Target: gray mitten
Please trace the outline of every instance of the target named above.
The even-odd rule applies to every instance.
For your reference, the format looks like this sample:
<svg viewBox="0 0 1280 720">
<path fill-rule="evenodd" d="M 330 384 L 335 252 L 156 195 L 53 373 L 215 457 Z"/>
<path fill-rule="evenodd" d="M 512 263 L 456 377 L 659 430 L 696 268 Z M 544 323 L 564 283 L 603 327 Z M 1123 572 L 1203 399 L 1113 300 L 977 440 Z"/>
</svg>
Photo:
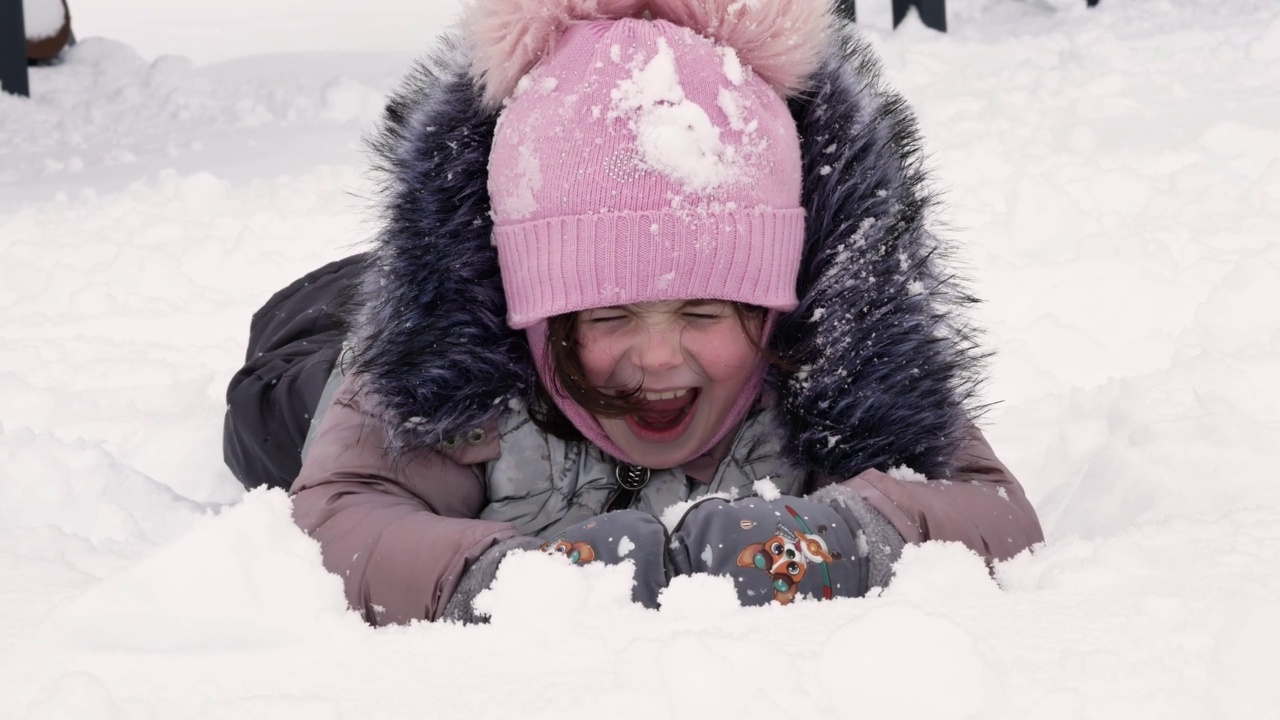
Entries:
<svg viewBox="0 0 1280 720">
<path fill-rule="evenodd" d="M 658 608 L 657 595 L 667 585 L 666 557 L 665 550 L 667 539 L 665 527 L 653 516 L 638 510 L 620 510 L 599 515 L 561 531 L 541 546 L 544 551 L 562 554 L 575 563 L 602 562 L 606 564 L 618 564 L 630 559 L 635 565 L 635 581 L 633 587 L 633 600 L 649 608 Z"/>
<path fill-rule="evenodd" d="M 731 501 L 720 498 L 707 499 L 691 507 L 673 532 L 669 555 L 676 574 L 703 573 L 732 576 L 742 605 L 760 605 L 775 601 L 785 605 L 798 597 L 826 598 L 863 596 L 870 587 L 870 564 L 862 523 L 842 506 L 785 495 L 769 501 L 755 496 Z"/>
</svg>

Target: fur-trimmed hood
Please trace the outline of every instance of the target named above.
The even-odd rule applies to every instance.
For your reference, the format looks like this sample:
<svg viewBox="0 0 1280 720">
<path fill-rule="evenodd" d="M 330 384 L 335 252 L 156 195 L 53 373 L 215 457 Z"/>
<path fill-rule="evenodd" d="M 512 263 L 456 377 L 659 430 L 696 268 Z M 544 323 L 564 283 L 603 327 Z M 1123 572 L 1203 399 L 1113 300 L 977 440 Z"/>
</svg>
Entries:
<svg viewBox="0 0 1280 720">
<path fill-rule="evenodd" d="M 963 310 L 973 299 L 945 267 L 946 246 L 924 226 L 931 196 L 926 191 L 915 122 L 901 97 L 884 87 L 871 51 L 849 29 L 834 33 L 804 95 L 789 102 L 801 138 L 806 218 L 805 250 L 798 282 L 799 308 L 779 320 L 771 347 L 799 369 L 771 377 L 785 417 L 787 449 L 795 461 L 834 477 L 851 477 L 862 470 L 906 465 L 932 478 L 947 477 L 971 419 L 983 362 Z M 428 446 L 492 421 L 511 406 L 534 401 L 535 372 L 525 335 L 508 327 L 496 249 L 492 246 L 486 171 L 497 113 L 485 110 L 481 91 L 470 76 L 464 44 L 447 37 L 433 56 L 419 63 L 387 108 L 381 129 L 371 142 L 382 177 L 384 223 L 366 271 L 352 321 L 355 364 L 397 454 Z"/>
</svg>

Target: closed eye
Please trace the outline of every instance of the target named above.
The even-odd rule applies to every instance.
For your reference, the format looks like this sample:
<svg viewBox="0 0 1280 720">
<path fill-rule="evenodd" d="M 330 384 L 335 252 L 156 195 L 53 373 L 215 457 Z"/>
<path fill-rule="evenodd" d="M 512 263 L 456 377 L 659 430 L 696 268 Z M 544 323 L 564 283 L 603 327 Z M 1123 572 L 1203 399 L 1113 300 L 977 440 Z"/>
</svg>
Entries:
<svg viewBox="0 0 1280 720">
<path fill-rule="evenodd" d="M 591 324 L 604 324 L 620 320 L 625 319 L 626 315 L 616 315 L 614 316 L 596 316 L 592 317 L 587 321 Z"/>
<path fill-rule="evenodd" d="M 722 319 L 732 314 L 732 304 L 722 301 L 692 301 L 684 303 L 680 310 L 682 317 L 690 321 L 712 321 Z"/>
</svg>

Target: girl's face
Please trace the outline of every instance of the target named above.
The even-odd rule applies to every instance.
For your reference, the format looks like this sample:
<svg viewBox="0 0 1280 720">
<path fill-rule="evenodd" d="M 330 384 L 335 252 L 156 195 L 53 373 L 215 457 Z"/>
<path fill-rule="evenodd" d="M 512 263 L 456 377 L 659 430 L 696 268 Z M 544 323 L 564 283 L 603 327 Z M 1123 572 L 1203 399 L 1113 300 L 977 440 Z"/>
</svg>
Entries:
<svg viewBox="0 0 1280 720">
<path fill-rule="evenodd" d="M 637 464 L 656 469 L 675 467 L 687 461 L 712 440 L 751 377 L 759 355 L 746 333 L 751 332 L 758 342 L 761 329 L 758 322 L 744 329 L 731 302 L 713 301 L 665 301 L 595 309 L 579 312 L 577 326 L 578 353 L 587 383 L 604 391 L 640 388 L 638 411 L 619 418 L 597 417 L 607 436 Z"/>
</svg>

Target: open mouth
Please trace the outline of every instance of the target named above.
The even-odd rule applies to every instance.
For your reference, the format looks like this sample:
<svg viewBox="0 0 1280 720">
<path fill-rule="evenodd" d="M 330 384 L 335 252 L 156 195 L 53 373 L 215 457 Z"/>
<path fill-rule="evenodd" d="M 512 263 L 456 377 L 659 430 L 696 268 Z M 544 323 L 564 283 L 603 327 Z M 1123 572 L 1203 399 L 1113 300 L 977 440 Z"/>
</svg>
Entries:
<svg viewBox="0 0 1280 720">
<path fill-rule="evenodd" d="M 668 442 L 680 437 L 686 429 L 693 416 L 701 392 L 696 388 L 662 392 L 643 392 L 639 399 L 639 406 L 636 411 L 626 416 L 627 425 L 639 439 L 650 442 Z"/>
</svg>

